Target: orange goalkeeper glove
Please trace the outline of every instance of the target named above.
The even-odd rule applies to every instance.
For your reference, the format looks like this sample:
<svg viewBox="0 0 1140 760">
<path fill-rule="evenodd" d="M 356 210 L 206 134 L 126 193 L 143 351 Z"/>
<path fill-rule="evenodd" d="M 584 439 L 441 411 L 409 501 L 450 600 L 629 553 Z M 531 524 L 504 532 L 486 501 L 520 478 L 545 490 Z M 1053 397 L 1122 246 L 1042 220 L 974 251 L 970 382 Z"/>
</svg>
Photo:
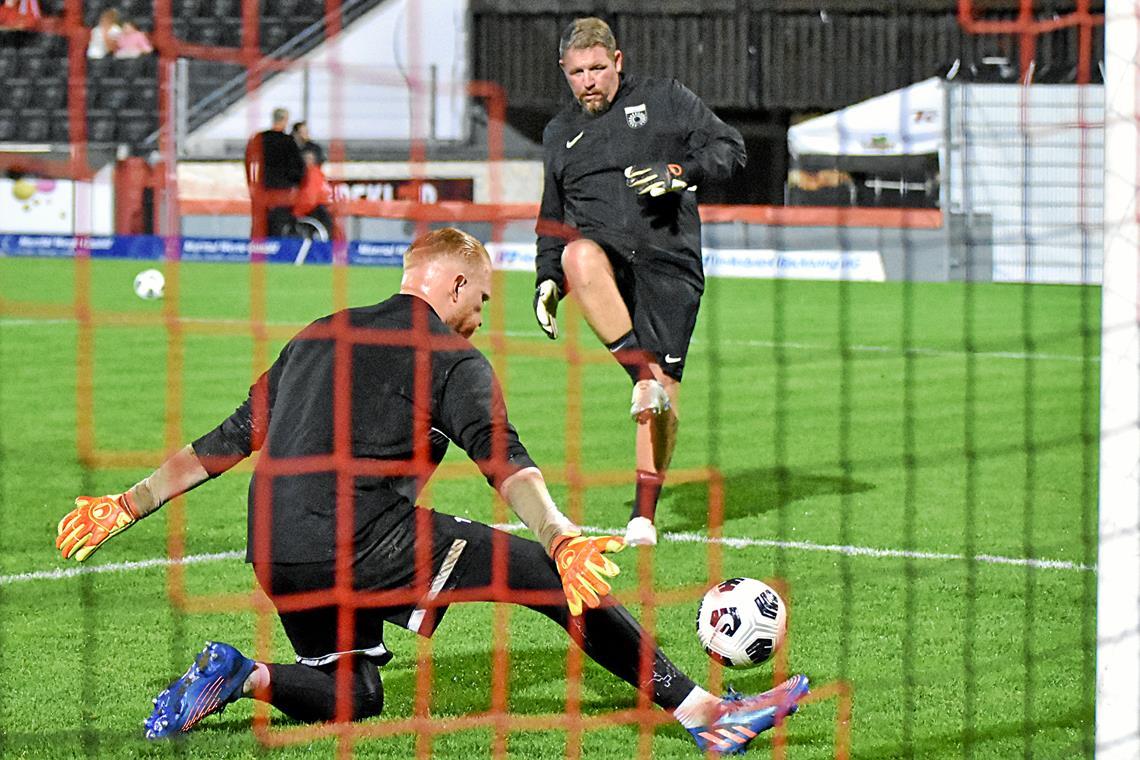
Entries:
<svg viewBox="0 0 1140 760">
<path fill-rule="evenodd" d="M 571 614 L 575 616 L 582 614 L 583 605 L 594 609 L 600 605 L 600 598 L 610 593 L 611 585 L 605 578 L 616 576 L 620 571 L 619 567 L 603 553 L 619 552 L 625 545 L 623 538 L 612 536 L 588 537 L 563 533 L 552 543 L 552 556 L 562 580 L 563 587 Z"/>
<path fill-rule="evenodd" d="M 78 561 L 83 562 L 100 547 L 104 541 L 124 531 L 139 519 L 139 515 L 127 493 L 96 497 L 82 496 L 75 499 L 76 508 L 60 519 L 56 545 L 65 559 L 73 557 Z"/>
</svg>

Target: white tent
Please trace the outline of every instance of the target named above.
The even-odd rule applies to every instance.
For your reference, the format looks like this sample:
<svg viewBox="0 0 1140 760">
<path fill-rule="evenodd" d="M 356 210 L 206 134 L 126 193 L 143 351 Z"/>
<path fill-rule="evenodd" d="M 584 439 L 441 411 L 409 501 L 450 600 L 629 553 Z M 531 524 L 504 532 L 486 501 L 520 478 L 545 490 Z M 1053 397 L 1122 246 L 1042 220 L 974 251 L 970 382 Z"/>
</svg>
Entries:
<svg viewBox="0 0 1140 760">
<path fill-rule="evenodd" d="M 938 153 L 943 140 L 944 82 L 937 76 L 909 86 L 800 123 L 788 130 L 789 151 L 794 158 L 805 155 L 850 156 L 900 156 Z"/>
</svg>

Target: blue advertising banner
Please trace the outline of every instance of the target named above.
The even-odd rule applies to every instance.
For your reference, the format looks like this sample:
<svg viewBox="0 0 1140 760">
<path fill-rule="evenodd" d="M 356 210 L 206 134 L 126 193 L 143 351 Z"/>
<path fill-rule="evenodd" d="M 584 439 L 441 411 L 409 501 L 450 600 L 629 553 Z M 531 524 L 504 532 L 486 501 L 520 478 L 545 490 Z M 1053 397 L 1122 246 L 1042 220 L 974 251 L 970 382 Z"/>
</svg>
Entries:
<svg viewBox="0 0 1140 760">
<path fill-rule="evenodd" d="M 704 248 L 703 264 L 706 276 L 770 279 L 779 278 L 824 280 L 885 281 L 885 271 L 880 250 L 830 250 L 719 249 Z M 247 239 L 183 238 L 174 240 L 175 255 L 185 262 L 222 262 L 245 263 L 256 261 L 278 264 L 309 265 L 329 265 L 336 255 L 345 255 L 349 265 L 401 267 L 403 253 L 410 242 L 400 241 L 373 242 L 355 241 L 347 244 L 343 253 L 335 253 L 333 244 L 290 238 L 275 238 L 254 242 Z M 166 240 L 158 236 L 73 236 L 0 234 L 0 256 L 21 257 L 74 257 L 77 250 L 86 250 L 93 259 L 136 259 L 160 261 L 166 257 Z M 496 270 L 533 271 L 535 251 L 534 243 L 489 243 L 487 247 Z"/>
<path fill-rule="evenodd" d="M 334 260 L 333 244 L 292 238 L 274 238 L 255 242 L 247 239 L 201 238 L 181 238 L 174 241 L 176 256 L 186 262 L 214 262 L 247 263 L 251 261 L 300 265 L 305 264 L 328 265 Z M 69 258 L 84 250 L 93 259 L 133 259 L 159 261 L 166 257 L 166 239 L 159 236 L 79 236 L 12 234 L 0 234 L 0 256 L 16 257 Z M 401 266 L 403 253 L 409 243 L 405 241 L 379 242 L 355 241 L 347 244 L 345 254 L 350 265 Z"/>
</svg>

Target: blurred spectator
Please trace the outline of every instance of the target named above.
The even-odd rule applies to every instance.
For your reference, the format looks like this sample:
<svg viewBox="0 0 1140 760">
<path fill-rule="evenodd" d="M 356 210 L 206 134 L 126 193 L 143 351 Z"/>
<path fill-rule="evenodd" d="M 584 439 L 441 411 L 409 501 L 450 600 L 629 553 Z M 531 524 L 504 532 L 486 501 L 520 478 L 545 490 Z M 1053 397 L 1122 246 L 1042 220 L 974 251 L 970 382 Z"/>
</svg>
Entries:
<svg viewBox="0 0 1140 760">
<path fill-rule="evenodd" d="M 320 224 L 323 230 L 317 230 L 313 237 L 327 241 L 333 236 L 334 224 L 330 208 L 333 199 L 331 187 L 322 171 L 317 153 L 311 149 L 305 149 L 302 153 L 305 166 L 305 173 L 301 183 L 293 209 L 294 216 L 306 222 L 313 219 Z M 315 228 L 315 225 L 308 224 L 309 228 Z"/>
<path fill-rule="evenodd" d="M 42 14 L 38 0 L 1 0 L 0 5 L 0 28 L 20 29 L 26 26 L 31 20 L 40 18 Z"/>
<path fill-rule="evenodd" d="M 293 126 L 291 133 L 296 141 L 301 152 L 310 151 L 314 152 L 317 165 L 324 165 L 326 158 L 323 147 L 311 140 L 310 134 L 307 126 L 307 122 L 303 121 L 297 121 Z"/>
<path fill-rule="evenodd" d="M 17 9 L 16 0 L 4 0 L 0 5 L 0 27 L 14 27 L 23 20 Z"/>
<path fill-rule="evenodd" d="M 118 39 L 114 53 L 114 57 L 118 59 L 133 59 L 153 52 L 153 48 L 147 36 L 134 22 L 127 20 L 122 23 L 122 31 Z"/>
<path fill-rule="evenodd" d="M 245 158 L 246 176 L 251 198 L 251 236 L 256 237 L 282 237 L 292 233 L 294 220 L 292 210 L 305 168 L 296 140 L 285 131 L 289 121 L 289 112 L 283 108 L 276 108 L 272 115 L 272 127 L 251 137 L 246 147 Z"/>
<path fill-rule="evenodd" d="M 122 33 L 122 29 L 119 23 L 119 12 L 114 9 L 108 9 L 101 14 L 98 23 L 91 31 L 87 54 L 87 58 L 95 60 L 102 59 L 116 50 L 119 39 Z"/>
</svg>

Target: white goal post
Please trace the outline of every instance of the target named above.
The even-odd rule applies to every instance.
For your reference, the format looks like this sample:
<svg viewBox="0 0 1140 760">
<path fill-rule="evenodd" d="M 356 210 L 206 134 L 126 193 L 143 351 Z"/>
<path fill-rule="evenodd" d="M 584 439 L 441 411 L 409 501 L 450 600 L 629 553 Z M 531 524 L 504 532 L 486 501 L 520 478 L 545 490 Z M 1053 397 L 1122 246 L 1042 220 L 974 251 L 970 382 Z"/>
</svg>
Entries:
<svg viewBox="0 0 1140 760">
<path fill-rule="evenodd" d="M 1136 198 L 1140 185 L 1140 161 L 1138 152 L 1140 64 L 1137 59 L 1140 6 L 1135 1 L 1106 3 L 1104 266 L 1102 295 L 1098 577 L 1097 616 L 1096 753 L 1097 760 L 1135 760 L 1140 757 L 1140 290 L 1138 286 L 1140 245 Z"/>
</svg>

